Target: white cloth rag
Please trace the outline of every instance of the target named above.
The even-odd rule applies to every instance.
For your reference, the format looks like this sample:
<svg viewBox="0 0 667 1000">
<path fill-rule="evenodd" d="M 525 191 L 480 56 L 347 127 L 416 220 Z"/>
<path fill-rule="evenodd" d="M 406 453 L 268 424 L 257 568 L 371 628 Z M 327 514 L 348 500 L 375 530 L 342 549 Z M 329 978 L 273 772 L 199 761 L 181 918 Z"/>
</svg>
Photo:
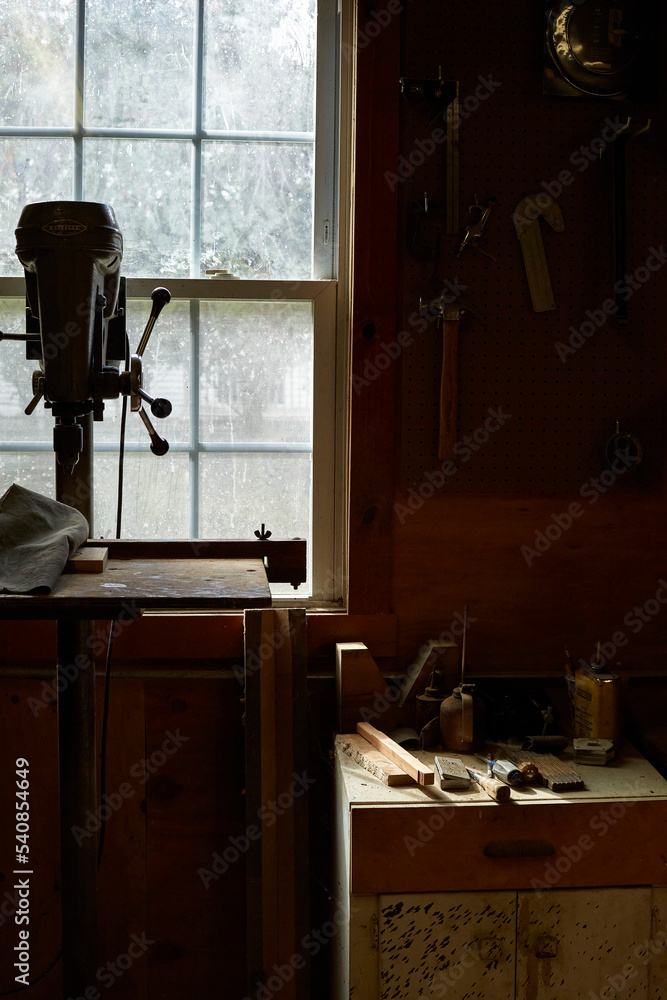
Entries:
<svg viewBox="0 0 667 1000">
<path fill-rule="evenodd" d="M 89 526 L 85 517 L 74 508 L 13 484 L 0 499 L 0 590 L 13 593 L 50 593 L 69 559 L 88 538 Z"/>
</svg>

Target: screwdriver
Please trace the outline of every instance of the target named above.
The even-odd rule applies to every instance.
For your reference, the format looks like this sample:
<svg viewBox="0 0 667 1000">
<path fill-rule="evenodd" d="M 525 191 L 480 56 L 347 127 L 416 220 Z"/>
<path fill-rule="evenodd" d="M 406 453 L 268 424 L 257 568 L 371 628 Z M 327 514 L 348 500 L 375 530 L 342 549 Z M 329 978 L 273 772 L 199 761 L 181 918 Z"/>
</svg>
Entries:
<svg viewBox="0 0 667 1000">
<path fill-rule="evenodd" d="M 477 754 L 476 757 L 487 764 L 488 773 L 509 785 L 518 785 L 523 783 L 524 778 L 518 767 L 512 762 L 501 759 L 494 759 Z"/>
</svg>

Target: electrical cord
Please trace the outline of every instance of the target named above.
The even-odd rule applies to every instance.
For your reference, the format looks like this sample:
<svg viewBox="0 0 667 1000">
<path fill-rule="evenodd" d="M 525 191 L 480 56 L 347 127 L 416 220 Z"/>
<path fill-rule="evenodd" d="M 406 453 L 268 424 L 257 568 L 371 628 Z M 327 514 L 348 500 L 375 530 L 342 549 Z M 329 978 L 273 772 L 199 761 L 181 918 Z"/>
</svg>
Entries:
<svg viewBox="0 0 667 1000">
<path fill-rule="evenodd" d="M 101 742 L 100 789 L 100 804 L 103 805 L 106 786 L 106 759 L 110 690 L 111 662 L 116 623 L 113 619 L 110 624 L 106 656 L 104 697 Z M 124 394 L 122 402 L 121 422 L 120 427 L 116 532 L 116 538 L 120 540 L 121 534 L 123 493 L 124 450 L 127 413 L 127 403 L 128 397 Z M 103 822 L 100 829 L 97 864 L 98 870 L 101 866 L 105 839 L 106 822 Z M 129 340 L 126 334 L 125 341 L 125 371 L 129 370 L 130 360 Z"/>
<path fill-rule="evenodd" d="M 127 396 L 123 396 L 122 405 L 119 450 L 118 483 L 117 506 L 116 531 L 116 538 L 120 540 L 121 532 L 124 475 L 124 457 L 125 433 L 127 414 Z"/>
<path fill-rule="evenodd" d="M 127 415 L 127 395 L 123 395 L 122 404 L 119 444 L 118 484 L 117 503 L 116 534 L 117 539 L 121 539 L 122 506 L 123 502 L 124 468 L 124 459 L 125 439 Z M 130 365 L 130 354 L 129 339 L 126 333 L 125 342 L 125 371 L 128 372 Z"/>
</svg>

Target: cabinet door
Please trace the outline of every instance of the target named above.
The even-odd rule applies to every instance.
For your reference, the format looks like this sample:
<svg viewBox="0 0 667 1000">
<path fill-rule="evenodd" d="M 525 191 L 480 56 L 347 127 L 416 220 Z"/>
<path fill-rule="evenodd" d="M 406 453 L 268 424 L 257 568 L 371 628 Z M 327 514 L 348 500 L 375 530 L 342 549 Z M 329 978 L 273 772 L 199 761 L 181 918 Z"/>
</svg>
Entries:
<svg viewBox="0 0 667 1000">
<path fill-rule="evenodd" d="M 519 892 L 517 922 L 517 979 L 516 1000 L 560 1000 L 564 997 L 577 997 L 586 1000 L 649 1000 L 650 943 L 654 935 L 652 925 L 652 891 L 650 887 L 550 890 L 539 892 Z"/>
<path fill-rule="evenodd" d="M 663 1000 L 667 995 L 667 888 L 662 887 L 652 889 L 651 936 L 645 947 L 645 954 L 639 957 L 639 961 L 648 966 L 649 980 L 650 984 L 649 993 L 650 1000 Z"/>
<path fill-rule="evenodd" d="M 516 892 L 465 892 L 455 893 L 380 895 L 378 920 L 379 942 L 380 1000 L 436 1000 L 465 996 L 467 1000 L 506 1000 L 514 996 L 516 936 Z"/>
</svg>

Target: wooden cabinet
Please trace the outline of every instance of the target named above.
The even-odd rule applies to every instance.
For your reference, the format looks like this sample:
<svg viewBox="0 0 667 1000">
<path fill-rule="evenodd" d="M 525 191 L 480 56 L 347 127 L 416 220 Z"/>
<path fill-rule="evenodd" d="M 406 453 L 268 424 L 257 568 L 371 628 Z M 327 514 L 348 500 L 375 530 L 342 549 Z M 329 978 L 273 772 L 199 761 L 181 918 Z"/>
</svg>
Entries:
<svg viewBox="0 0 667 1000">
<path fill-rule="evenodd" d="M 586 789 L 565 794 L 527 787 L 513 793 L 513 803 L 499 806 L 476 790 L 447 793 L 435 788 L 387 787 L 342 753 L 337 755 L 337 879 L 338 905 L 334 995 L 337 1000 L 439 1000 L 444 997 L 489 1000 L 666 1000 L 667 984 L 667 783 L 633 750 L 607 768 L 585 768 Z"/>
</svg>

